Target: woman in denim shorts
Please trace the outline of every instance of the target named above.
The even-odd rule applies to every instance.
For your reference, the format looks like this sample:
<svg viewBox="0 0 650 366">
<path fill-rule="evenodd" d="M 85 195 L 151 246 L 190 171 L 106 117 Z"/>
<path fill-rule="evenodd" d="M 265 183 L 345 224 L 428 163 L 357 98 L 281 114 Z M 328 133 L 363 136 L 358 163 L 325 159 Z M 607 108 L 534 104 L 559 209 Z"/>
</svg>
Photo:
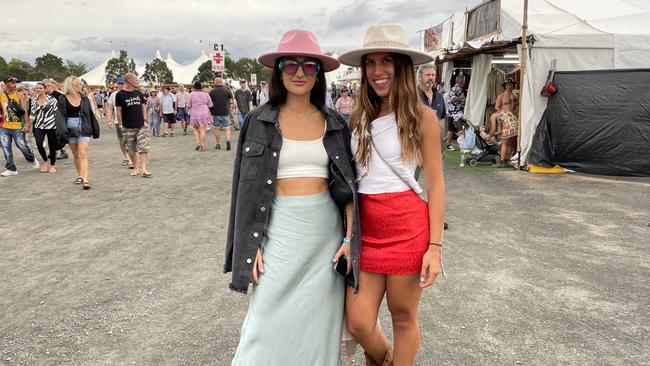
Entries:
<svg viewBox="0 0 650 366">
<path fill-rule="evenodd" d="M 94 138 L 99 138 L 99 127 L 89 99 L 82 92 L 83 85 L 81 81 L 74 76 L 70 76 L 64 81 L 63 90 L 63 95 L 59 99 L 59 105 L 66 119 L 68 131 L 68 142 L 74 157 L 74 163 L 79 177 L 73 183 L 82 185 L 84 190 L 88 190 L 91 186 L 88 179 L 88 147 L 91 136 Z"/>
</svg>

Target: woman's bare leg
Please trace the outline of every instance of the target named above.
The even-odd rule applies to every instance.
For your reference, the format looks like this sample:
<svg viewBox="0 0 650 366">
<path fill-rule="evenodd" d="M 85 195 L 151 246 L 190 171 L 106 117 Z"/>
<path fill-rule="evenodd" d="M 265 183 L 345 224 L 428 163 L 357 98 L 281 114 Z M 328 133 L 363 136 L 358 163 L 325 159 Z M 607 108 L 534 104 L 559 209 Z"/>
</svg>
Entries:
<svg viewBox="0 0 650 366">
<path fill-rule="evenodd" d="M 419 279 L 420 273 L 417 274 L 400 276 L 396 275 L 387 276 L 386 283 L 386 292 L 387 304 L 392 317 L 394 340 L 394 348 L 393 359 L 394 365 L 413 365 L 416 357 L 420 342 L 420 331 L 417 316 L 422 290 L 419 286 Z"/>
<path fill-rule="evenodd" d="M 357 339 L 364 349 L 367 354 L 380 364 L 382 363 L 389 347 L 389 343 L 386 337 L 378 326 L 377 319 L 380 305 L 386 289 L 386 276 L 382 274 L 371 273 L 367 272 L 361 272 L 359 282 L 363 284 L 363 288 L 358 294 L 354 294 L 354 290 L 348 286 L 346 296 L 346 315 L 348 331 Z"/>
</svg>

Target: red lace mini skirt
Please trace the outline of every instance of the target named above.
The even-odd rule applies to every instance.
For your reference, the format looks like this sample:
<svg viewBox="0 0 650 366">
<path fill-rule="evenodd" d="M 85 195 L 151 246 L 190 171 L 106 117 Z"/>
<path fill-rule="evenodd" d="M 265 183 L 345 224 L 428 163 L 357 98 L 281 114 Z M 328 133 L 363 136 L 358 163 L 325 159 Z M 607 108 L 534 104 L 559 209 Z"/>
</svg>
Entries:
<svg viewBox="0 0 650 366">
<path fill-rule="evenodd" d="M 423 256 L 428 249 L 429 237 L 429 222 L 428 205 L 414 191 L 410 190 L 402 192 L 378 194 L 359 194 L 360 204 L 360 216 L 362 248 L 360 262 L 361 271 L 393 275 L 406 275 L 419 273 L 421 269 Z"/>
</svg>

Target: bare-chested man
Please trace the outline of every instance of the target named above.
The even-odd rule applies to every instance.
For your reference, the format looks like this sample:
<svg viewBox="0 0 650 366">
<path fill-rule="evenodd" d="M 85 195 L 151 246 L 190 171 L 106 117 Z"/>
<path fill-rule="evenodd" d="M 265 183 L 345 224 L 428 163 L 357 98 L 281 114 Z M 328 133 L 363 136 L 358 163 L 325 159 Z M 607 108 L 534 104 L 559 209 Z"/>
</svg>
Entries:
<svg viewBox="0 0 650 366">
<path fill-rule="evenodd" d="M 501 147 L 500 160 L 496 166 L 507 166 L 507 161 L 516 149 L 516 143 L 518 132 L 518 121 L 515 112 L 518 106 L 518 97 L 513 91 L 515 83 L 513 79 L 508 79 L 503 84 L 504 92 L 497 97 L 496 104 L 496 111 L 490 116 L 490 130 L 488 136 L 501 135 Z"/>
</svg>

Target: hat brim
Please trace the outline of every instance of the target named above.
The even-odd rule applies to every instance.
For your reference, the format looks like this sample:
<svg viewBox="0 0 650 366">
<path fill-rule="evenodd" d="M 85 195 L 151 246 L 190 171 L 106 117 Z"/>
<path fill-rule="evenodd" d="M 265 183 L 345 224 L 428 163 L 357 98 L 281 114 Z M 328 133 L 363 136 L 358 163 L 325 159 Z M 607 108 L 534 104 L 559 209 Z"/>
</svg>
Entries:
<svg viewBox="0 0 650 366">
<path fill-rule="evenodd" d="M 371 47 L 369 48 L 362 48 L 346 52 L 340 55 L 339 58 L 340 62 L 346 65 L 357 67 L 361 67 L 361 62 L 362 56 L 373 53 L 385 52 L 402 54 L 410 57 L 414 65 L 426 64 L 434 61 L 434 58 L 428 54 L 413 50 L 400 48 L 386 47 Z"/>
<path fill-rule="evenodd" d="M 323 65 L 324 72 L 327 72 L 335 70 L 340 66 L 340 62 L 336 58 L 321 54 L 317 53 L 301 52 L 272 52 L 265 54 L 261 55 L 258 59 L 259 63 L 270 68 L 275 68 L 275 63 L 278 58 L 286 56 L 304 57 L 308 57 L 317 59 L 321 61 Z"/>
</svg>

